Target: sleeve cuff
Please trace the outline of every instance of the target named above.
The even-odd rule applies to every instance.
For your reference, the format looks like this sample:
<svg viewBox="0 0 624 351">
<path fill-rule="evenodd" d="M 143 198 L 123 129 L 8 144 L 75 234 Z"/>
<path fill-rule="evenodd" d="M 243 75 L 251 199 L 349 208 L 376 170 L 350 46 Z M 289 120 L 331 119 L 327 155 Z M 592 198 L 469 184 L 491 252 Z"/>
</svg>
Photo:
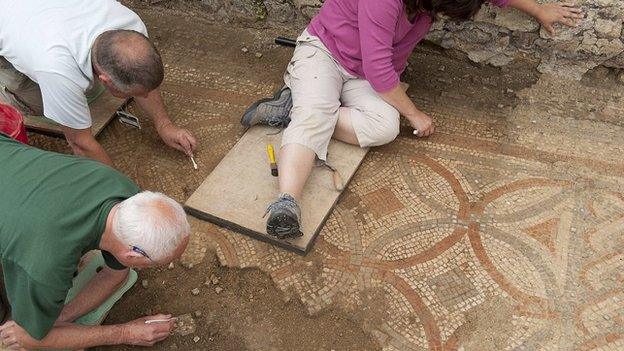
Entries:
<svg viewBox="0 0 624 351">
<path fill-rule="evenodd" d="M 381 82 L 373 80 L 369 80 L 369 82 L 374 90 L 378 93 L 386 93 L 396 88 L 400 83 L 400 81 L 397 74 L 397 76 L 390 80 L 385 81 Z"/>
</svg>

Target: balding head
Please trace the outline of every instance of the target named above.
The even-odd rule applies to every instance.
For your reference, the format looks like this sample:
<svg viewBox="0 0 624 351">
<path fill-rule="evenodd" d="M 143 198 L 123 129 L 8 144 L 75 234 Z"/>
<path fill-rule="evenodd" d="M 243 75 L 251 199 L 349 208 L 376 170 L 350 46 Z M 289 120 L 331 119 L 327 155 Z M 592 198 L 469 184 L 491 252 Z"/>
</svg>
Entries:
<svg viewBox="0 0 624 351">
<path fill-rule="evenodd" d="M 163 82 L 164 70 L 161 57 L 154 45 L 143 35 L 135 31 L 125 30 L 111 30 L 103 33 L 98 36 L 92 48 L 93 62 L 100 74 L 105 73 L 118 90 L 128 93 L 134 90 L 141 89 L 147 92 L 154 90 Z"/>
<path fill-rule="evenodd" d="M 172 259 L 182 252 L 179 245 L 186 244 L 190 229 L 184 210 L 176 201 L 160 193 L 145 191 L 129 198 L 120 203 L 113 221 L 113 232 L 116 238 L 124 245 L 138 247 L 148 254 L 149 258 L 157 263 L 163 263 Z"/>
</svg>

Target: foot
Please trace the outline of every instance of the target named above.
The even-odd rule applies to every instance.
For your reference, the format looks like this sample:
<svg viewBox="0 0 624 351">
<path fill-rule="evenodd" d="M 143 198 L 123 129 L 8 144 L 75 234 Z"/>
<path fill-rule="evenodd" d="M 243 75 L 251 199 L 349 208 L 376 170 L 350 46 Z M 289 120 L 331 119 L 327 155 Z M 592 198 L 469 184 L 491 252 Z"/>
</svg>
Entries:
<svg viewBox="0 0 624 351">
<path fill-rule="evenodd" d="M 273 98 L 267 98 L 259 100 L 246 110 L 241 119 L 241 124 L 246 126 L 261 125 L 268 125 L 274 127 L 283 128 L 287 127 L 290 121 L 290 111 L 293 105 L 291 91 L 286 85 L 276 92 Z"/>
<path fill-rule="evenodd" d="M 300 218 L 301 214 L 300 209 L 294 198 L 287 194 L 281 194 L 275 202 L 268 206 L 267 213 L 270 213 L 267 223 L 267 233 L 280 239 L 292 238 L 302 236 L 303 234 L 300 230 Z"/>
</svg>

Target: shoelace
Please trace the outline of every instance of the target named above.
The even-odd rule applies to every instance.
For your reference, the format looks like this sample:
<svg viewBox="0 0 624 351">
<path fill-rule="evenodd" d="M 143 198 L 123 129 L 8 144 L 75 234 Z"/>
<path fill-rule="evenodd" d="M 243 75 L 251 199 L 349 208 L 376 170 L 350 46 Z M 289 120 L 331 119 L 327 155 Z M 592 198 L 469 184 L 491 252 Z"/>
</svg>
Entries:
<svg viewBox="0 0 624 351">
<path fill-rule="evenodd" d="M 267 214 L 281 208 L 289 209 L 289 207 L 297 207 L 296 203 L 292 200 L 286 197 L 281 197 L 278 201 L 271 203 L 267 208 L 263 216 L 263 218 L 265 218 Z"/>
<path fill-rule="evenodd" d="M 271 117 L 267 117 L 267 124 L 272 127 L 279 128 L 285 127 L 286 123 L 286 119 L 288 119 L 288 117 L 284 118 L 276 116 L 269 116 Z"/>
</svg>

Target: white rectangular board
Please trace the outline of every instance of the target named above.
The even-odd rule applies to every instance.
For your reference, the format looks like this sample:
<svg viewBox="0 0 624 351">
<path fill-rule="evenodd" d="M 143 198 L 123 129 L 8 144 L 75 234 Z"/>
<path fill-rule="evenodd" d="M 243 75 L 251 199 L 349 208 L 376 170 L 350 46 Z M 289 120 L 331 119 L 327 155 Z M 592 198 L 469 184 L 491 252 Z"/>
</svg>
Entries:
<svg viewBox="0 0 624 351">
<path fill-rule="evenodd" d="M 189 214 L 252 237 L 301 254 L 307 254 L 342 192 L 335 190 L 331 171 L 325 167 L 315 167 L 304 190 L 302 198 L 299 202 L 302 212 L 302 236 L 298 238 L 281 240 L 266 234 L 266 218 L 262 218 L 268 205 L 275 200 L 279 193 L 277 177 L 272 176 L 266 150 L 267 144 L 272 144 L 275 149 L 278 165 L 281 134 L 274 134 L 279 130 L 269 127 L 257 126 L 249 129 L 185 203 L 185 208 Z M 361 163 L 368 150 L 355 146 L 332 140 L 328 150 L 328 162 L 338 170 L 346 186 Z"/>
</svg>

